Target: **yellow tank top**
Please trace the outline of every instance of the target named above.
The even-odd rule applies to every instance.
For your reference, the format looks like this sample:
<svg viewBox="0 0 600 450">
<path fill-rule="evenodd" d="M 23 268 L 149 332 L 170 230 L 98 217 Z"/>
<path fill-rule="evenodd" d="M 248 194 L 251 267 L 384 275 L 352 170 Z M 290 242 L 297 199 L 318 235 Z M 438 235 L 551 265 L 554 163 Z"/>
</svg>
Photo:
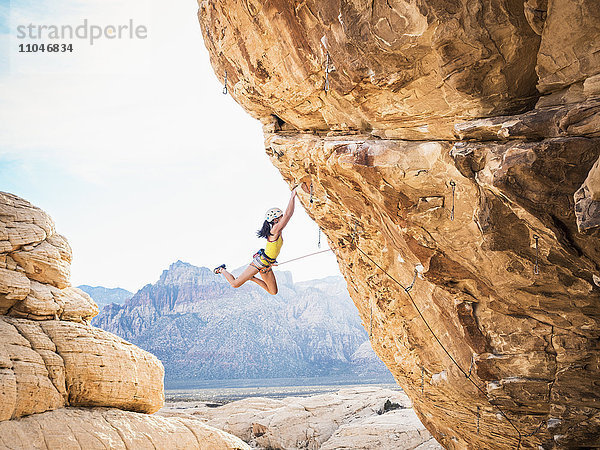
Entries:
<svg viewBox="0 0 600 450">
<path fill-rule="evenodd" d="M 270 242 L 272 241 L 267 241 L 267 243 L 265 249 L 265 253 L 268 257 L 272 259 L 276 259 L 280 252 L 283 242 L 283 240 L 281 234 L 280 234 L 277 240 Z"/>
</svg>

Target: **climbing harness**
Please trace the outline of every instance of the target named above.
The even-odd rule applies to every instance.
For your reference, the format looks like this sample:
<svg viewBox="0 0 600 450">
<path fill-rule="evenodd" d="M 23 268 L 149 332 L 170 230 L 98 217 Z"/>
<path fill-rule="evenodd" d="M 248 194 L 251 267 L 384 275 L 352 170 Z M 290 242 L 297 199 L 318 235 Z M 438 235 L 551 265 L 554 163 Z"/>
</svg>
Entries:
<svg viewBox="0 0 600 450">
<path fill-rule="evenodd" d="M 533 237 L 535 241 L 535 246 L 536 254 L 534 268 L 534 274 L 537 275 L 539 274 L 539 266 L 538 262 L 539 256 L 539 249 L 538 245 L 539 237 L 538 235 L 534 235 Z"/>
<path fill-rule="evenodd" d="M 261 249 L 253 255 L 253 260 L 250 264 L 262 272 L 269 268 L 277 263 L 276 259 L 271 258 L 266 254 L 265 249 Z"/>
<path fill-rule="evenodd" d="M 222 93 L 226 95 L 228 93 L 227 82 L 227 71 L 225 71 L 224 83 L 224 87 L 223 88 Z"/>
<path fill-rule="evenodd" d="M 329 64 L 330 60 L 329 53 L 327 50 L 326 57 L 325 74 L 325 78 L 324 91 L 327 92 L 329 91 L 329 71 L 330 73 Z"/>
<path fill-rule="evenodd" d="M 451 180 L 450 183 L 449 183 L 452 188 L 452 200 L 451 215 L 450 219 L 453 221 L 454 220 L 455 212 L 455 191 L 456 185 L 455 181 Z"/>
</svg>

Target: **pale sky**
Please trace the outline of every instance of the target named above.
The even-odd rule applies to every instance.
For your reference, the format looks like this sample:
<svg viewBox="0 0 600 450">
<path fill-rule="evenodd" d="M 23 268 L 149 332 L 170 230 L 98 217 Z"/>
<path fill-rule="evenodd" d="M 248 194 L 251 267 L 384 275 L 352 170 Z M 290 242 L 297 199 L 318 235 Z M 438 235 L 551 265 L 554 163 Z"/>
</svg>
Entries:
<svg viewBox="0 0 600 450">
<path fill-rule="evenodd" d="M 222 95 L 222 87 L 213 72 L 202 39 L 195 1 L 168 2 L 153 0 L 60 0 L 53 2 L 0 0 L 0 189 L 22 197 L 46 211 L 54 219 L 58 232 L 66 236 L 73 248 L 72 283 L 120 287 L 134 291 L 157 280 L 161 272 L 177 259 L 211 268 L 224 262 L 231 268 L 249 264 L 252 254 L 265 243 L 254 236 L 268 207 L 286 208 L 290 190 L 265 154 L 260 123 L 249 116 L 230 96 Z M 82 25 L 86 18 L 89 25 L 108 26 L 132 23 L 147 27 L 147 39 L 99 39 L 91 45 L 88 39 L 26 40 L 17 38 L 18 25 Z M 318 229 L 297 201 L 297 212 L 286 229 L 280 261 L 317 251 Z M 333 254 L 326 253 L 281 267 L 292 272 L 296 281 L 339 274 Z M 72 43 L 74 52 L 54 53 L 18 53 L 20 43 Z"/>
</svg>

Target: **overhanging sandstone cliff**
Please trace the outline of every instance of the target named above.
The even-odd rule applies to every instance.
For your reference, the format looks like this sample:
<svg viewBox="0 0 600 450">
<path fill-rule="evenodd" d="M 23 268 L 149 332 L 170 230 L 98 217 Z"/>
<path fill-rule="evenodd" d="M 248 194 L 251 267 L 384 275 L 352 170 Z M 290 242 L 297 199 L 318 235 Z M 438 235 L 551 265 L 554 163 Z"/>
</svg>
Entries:
<svg viewBox="0 0 600 450">
<path fill-rule="evenodd" d="M 200 1 L 199 19 L 215 73 L 228 82 L 229 94 L 264 125 L 266 151 L 290 185 L 303 181 L 313 185 L 312 203 L 307 193 L 302 199 L 307 210 L 328 237 L 375 349 L 410 396 L 424 424 L 448 448 L 574 447 L 600 445 L 600 398 L 597 393 L 600 376 L 600 202 L 598 161 L 600 154 L 600 7 L 594 0 L 477 0 L 466 2 L 422 1 L 217 1 Z M 425 269 L 406 292 L 420 263 Z"/>
</svg>

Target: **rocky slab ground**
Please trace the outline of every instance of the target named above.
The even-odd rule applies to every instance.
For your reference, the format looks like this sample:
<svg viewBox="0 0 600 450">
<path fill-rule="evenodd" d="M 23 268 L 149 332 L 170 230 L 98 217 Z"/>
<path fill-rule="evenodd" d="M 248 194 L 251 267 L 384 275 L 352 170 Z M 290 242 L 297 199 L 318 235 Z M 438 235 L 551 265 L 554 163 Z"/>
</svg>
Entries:
<svg viewBox="0 0 600 450">
<path fill-rule="evenodd" d="M 168 403 L 158 414 L 168 416 L 200 418 L 209 425 L 223 430 L 239 437 L 253 447 L 267 449 L 379 449 L 383 450 L 404 449 L 436 450 L 442 448 L 420 422 L 413 410 L 409 399 L 402 391 L 367 386 L 356 388 L 343 389 L 338 392 L 307 397 L 289 397 L 282 399 L 255 397 L 232 402 L 218 407 L 211 407 L 199 402 L 184 402 Z"/>
<path fill-rule="evenodd" d="M 16 450 L 43 449 L 79 450 L 84 449 L 124 449 L 149 450 L 164 449 L 181 450 L 186 449 L 193 450 L 244 450 L 250 448 L 238 438 L 204 424 L 192 418 L 167 418 L 155 415 L 148 415 L 107 408 L 64 408 L 57 410 L 33 415 L 16 420 L 0 422 L 0 448 Z"/>
</svg>

